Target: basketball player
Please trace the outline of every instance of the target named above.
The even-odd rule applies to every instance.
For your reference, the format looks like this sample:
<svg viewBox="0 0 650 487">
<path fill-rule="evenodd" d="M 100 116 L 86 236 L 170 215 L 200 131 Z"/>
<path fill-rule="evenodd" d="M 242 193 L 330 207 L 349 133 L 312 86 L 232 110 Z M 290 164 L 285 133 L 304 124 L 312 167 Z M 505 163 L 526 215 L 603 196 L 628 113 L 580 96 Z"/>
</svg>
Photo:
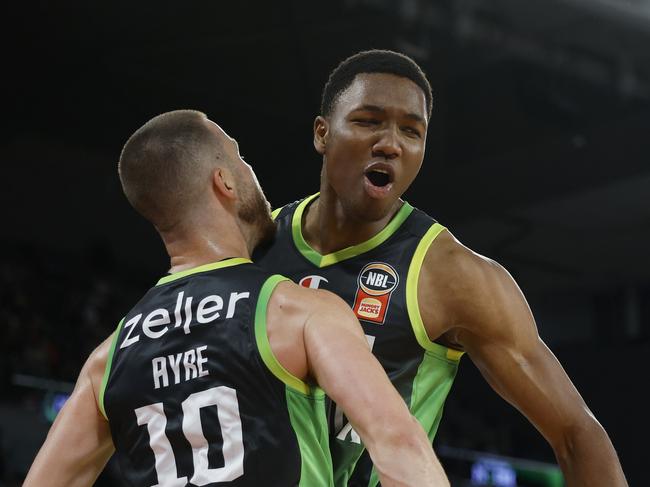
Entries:
<svg viewBox="0 0 650 487">
<path fill-rule="evenodd" d="M 305 286 L 331 290 L 344 299 L 359 318 L 371 347 L 392 381 L 432 439 L 436 433 L 445 400 L 454 379 L 460 357 L 466 353 L 497 393 L 522 412 L 551 444 L 569 486 L 610 487 L 627 485 L 611 441 L 547 346 L 541 340 L 526 300 L 508 272 L 497 263 L 470 250 L 434 219 L 400 199 L 418 173 L 424 157 L 428 123 L 432 108 L 432 92 L 426 76 L 413 60 L 393 51 L 371 50 L 352 55 L 332 71 L 322 94 L 321 114 L 314 120 L 314 146 L 323 159 L 319 192 L 273 212 L 279 230 L 272 245 L 255 255 L 254 260 L 271 272 L 280 272 Z M 379 473 L 362 454 L 362 438 L 336 407 L 331 413 L 332 447 L 336 486 L 376 486 Z M 445 182 L 431 181 L 432 187 Z"/>
<path fill-rule="evenodd" d="M 26 479 L 25 487 L 91 486 L 115 449 L 128 484 L 136 487 L 235 486 L 332 486 L 332 465 L 329 451 L 323 390 L 341 406 L 366 445 L 385 485 L 449 485 L 424 433 L 372 354 L 356 318 L 342 300 L 329 292 L 304 289 L 281 277 L 263 271 L 248 259 L 253 248 L 275 232 L 269 206 L 250 167 L 241 159 L 236 142 L 200 112 L 181 110 L 158 115 L 134 133 L 123 148 L 118 168 L 127 199 L 159 232 L 171 260 L 171 270 L 126 315 L 111 338 L 94 351 L 83 368 L 73 393 L 57 418 Z"/>
</svg>

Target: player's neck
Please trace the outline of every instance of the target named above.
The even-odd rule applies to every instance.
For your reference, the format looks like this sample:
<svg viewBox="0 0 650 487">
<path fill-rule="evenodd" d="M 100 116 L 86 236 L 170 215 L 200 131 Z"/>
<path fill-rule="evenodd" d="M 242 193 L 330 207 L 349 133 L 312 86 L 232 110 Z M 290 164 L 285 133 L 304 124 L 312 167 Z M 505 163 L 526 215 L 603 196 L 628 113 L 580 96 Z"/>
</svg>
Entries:
<svg viewBox="0 0 650 487">
<path fill-rule="evenodd" d="M 190 269 L 229 258 L 237 257 L 250 258 L 250 254 L 245 239 L 237 227 L 228 232 L 207 226 L 203 227 L 193 226 L 199 230 L 190 230 L 176 229 L 160 233 L 170 259 L 170 266 L 169 273 L 174 273 Z"/>
<path fill-rule="evenodd" d="M 326 191 L 321 191 L 319 197 L 305 209 L 302 219 L 302 230 L 303 236 L 309 245 L 323 255 L 338 251 L 351 246 L 365 242 L 383 230 L 404 203 L 399 199 L 385 217 L 375 221 L 370 221 L 361 217 L 347 213 L 336 196 L 330 194 Z"/>
</svg>

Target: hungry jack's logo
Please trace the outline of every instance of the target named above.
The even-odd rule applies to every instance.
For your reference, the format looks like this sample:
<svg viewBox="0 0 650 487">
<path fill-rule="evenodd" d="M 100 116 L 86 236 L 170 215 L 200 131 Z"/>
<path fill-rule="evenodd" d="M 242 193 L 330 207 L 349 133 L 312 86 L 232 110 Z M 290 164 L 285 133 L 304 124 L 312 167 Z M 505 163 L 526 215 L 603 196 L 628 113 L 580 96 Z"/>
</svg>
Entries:
<svg viewBox="0 0 650 487">
<path fill-rule="evenodd" d="M 358 287 L 353 308 L 355 313 L 359 319 L 376 323 L 383 324 L 392 293 L 397 287 L 399 280 L 399 276 L 393 267 L 385 263 L 374 262 L 366 265 L 359 274 L 358 279 Z"/>
</svg>

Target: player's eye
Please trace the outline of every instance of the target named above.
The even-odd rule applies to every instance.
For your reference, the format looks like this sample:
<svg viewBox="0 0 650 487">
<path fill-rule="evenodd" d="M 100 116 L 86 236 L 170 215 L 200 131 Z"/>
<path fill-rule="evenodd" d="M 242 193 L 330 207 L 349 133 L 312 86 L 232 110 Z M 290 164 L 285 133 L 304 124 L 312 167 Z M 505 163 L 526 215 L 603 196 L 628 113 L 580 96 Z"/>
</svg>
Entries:
<svg viewBox="0 0 650 487">
<path fill-rule="evenodd" d="M 363 126 L 370 126 L 377 125 L 381 122 L 379 120 L 371 118 L 359 118 L 351 120 L 355 123 L 355 124 Z"/>
<path fill-rule="evenodd" d="M 420 136 L 421 138 L 421 134 L 419 130 L 413 127 L 408 126 L 404 126 L 403 128 L 402 126 L 402 130 L 411 136 L 419 138 Z"/>
</svg>

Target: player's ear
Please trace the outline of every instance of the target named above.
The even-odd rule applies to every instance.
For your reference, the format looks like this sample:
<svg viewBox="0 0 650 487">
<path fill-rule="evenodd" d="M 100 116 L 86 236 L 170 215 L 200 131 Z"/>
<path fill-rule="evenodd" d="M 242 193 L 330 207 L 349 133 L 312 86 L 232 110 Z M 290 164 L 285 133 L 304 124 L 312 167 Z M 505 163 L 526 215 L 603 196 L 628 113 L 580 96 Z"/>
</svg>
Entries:
<svg viewBox="0 0 650 487">
<path fill-rule="evenodd" d="M 329 123 L 324 117 L 319 115 L 316 118 L 314 122 L 314 126 L 313 130 L 314 134 L 314 141 L 313 139 L 314 146 L 317 152 L 322 155 L 325 153 L 326 144 L 328 136 L 329 128 Z"/>
<path fill-rule="evenodd" d="M 236 187 L 234 175 L 230 169 L 223 167 L 217 167 L 213 173 L 213 187 L 216 193 L 229 199 L 236 199 Z"/>
</svg>

